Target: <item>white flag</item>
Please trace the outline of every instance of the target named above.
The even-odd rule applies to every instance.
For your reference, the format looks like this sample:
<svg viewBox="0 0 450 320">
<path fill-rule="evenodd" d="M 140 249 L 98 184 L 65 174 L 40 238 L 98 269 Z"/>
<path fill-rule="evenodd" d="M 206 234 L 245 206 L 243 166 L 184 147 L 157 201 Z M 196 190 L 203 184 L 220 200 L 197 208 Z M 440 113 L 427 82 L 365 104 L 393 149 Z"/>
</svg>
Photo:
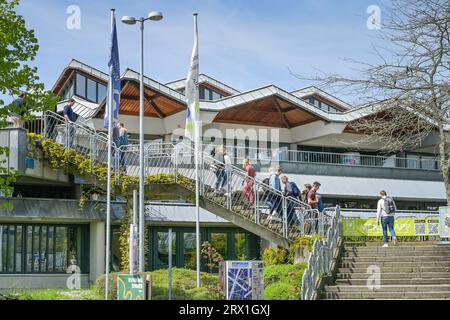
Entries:
<svg viewBox="0 0 450 320">
<path fill-rule="evenodd" d="M 194 34 L 194 45 L 191 59 L 191 63 L 186 83 L 186 87 L 185 91 L 187 106 L 186 122 L 185 133 L 185 137 L 193 141 L 198 137 L 200 130 L 200 114 L 199 91 L 199 66 L 198 43 L 197 17 L 195 14 L 194 23 L 195 21 Z"/>
</svg>

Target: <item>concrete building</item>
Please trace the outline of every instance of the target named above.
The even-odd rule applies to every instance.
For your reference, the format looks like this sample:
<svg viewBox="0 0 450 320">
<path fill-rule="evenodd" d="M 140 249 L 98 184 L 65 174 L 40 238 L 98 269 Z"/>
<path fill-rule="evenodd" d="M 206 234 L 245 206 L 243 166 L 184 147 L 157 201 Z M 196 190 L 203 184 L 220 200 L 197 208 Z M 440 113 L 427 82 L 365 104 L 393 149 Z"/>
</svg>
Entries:
<svg viewBox="0 0 450 320">
<path fill-rule="evenodd" d="M 385 189 L 395 198 L 399 210 L 433 212 L 446 203 L 445 191 L 436 156 L 437 146 L 437 133 L 427 136 L 417 149 L 382 155 L 376 142 L 357 148 L 353 143 L 361 135 L 352 129 L 351 122 L 363 117 L 370 117 L 378 113 L 375 106 L 354 107 L 315 87 L 310 87 L 290 92 L 272 85 L 246 92 L 241 92 L 206 75 L 200 75 L 201 118 L 203 123 L 203 143 L 206 151 L 219 144 L 226 144 L 234 164 L 238 165 L 247 157 L 255 164 L 258 178 L 265 178 L 274 164 L 281 165 L 286 175 L 300 187 L 305 183 L 320 181 L 322 185 L 321 192 L 327 206 L 339 205 L 346 210 L 374 210 L 379 191 Z M 0 146 L 10 146 L 11 152 L 7 164 L 20 172 L 13 196 L 3 195 L 1 202 L 13 206 L 0 208 L 0 288 L 27 287 L 66 287 L 69 276 L 66 271 L 71 264 L 80 267 L 82 285 L 86 286 L 104 272 L 105 232 L 105 214 L 101 199 L 93 199 L 80 209 L 78 203 L 83 184 L 88 183 L 79 177 L 50 168 L 39 153 L 27 140 L 27 132 L 39 132 L 41 123 L 37 120 L 26 124 L 23 129 L 9 128 L 0 130 Z M 195 253 L 195 209 L 188 203 L 162 201 L 148 204 L 146 211 L 149 247 L 147 268 L 151 270 L 168 266 L 168 227 L 172 228 L 176 234 L 174 245 L 174 264 L 179 267 L 192 266 Z M 107 74 L 73 59 L 56 80 L 53 91 L 62 98 L 54 110 L 60 114 L 68 98 L 76 99 L 74 111 L 80 115 L 79 121 L 99 133 L 104 132 L 103 125 L 107 78 Z M 183 79 L 163 84 L 145 76 L 145 143 L 177 143 L 183 138 L 186 108 Z M 251 259 L 259 257 L 261 246 L 268 246 L 267 241 L 245 229 L 202 209 L 201 214 L 202 241 L 210 241 L 226 259 Z M 123 74 L 119 121 L 124 123 L 128 130 L 131 143 L 137 143 L 139 128 L 139 74 L 128 68 Z M 118 250 L 119 224 L 125 210 L 124 203 L 118 199 L 113 206 L 113 269 L 118 270 L 120 261 Z"/>
</svg>

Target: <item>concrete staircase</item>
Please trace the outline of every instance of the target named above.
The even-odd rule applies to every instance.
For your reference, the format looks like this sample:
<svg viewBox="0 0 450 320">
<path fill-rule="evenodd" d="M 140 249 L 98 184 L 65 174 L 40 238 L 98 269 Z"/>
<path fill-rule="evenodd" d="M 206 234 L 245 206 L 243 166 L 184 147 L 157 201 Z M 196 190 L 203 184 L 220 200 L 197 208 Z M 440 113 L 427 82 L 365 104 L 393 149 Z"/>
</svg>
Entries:
<svg viewBox="0 0 450 320">
<path fill-rule="evenodd" d="M 434 245 L 429 242 L 418 242 L 400 243 L 396 246 L 391 246 L 382 249 L 381 243 L 347 243 L 344 246 L 334 284 L 326 286 L 321 296 L 322 299 L 437 299 L 450 299 L 450 245 Z M 374 280 L 377 276 L 373 273 L 379 269 L 379 289 Z"/>
</svg>

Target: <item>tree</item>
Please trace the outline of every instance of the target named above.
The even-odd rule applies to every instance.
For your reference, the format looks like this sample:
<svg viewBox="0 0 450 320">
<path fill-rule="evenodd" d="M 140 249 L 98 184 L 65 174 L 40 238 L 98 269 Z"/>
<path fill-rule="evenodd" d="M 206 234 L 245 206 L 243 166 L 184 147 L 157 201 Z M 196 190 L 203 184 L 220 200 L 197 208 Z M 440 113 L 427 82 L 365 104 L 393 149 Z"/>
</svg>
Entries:
<svg viewBox="0 0 450 320">
<path fill-rule="evenodd" d="M 19 0 L 0 0 L 0 94 L 4 96 L 9 96 L 16 97 L 22 93 L 26 92 L 25 103 L 31 107 L 25 113 L 24 120 L 29 120 L 34 118 L 33 113 L 47 110 L 55 106 L 57 100 L 52 93 L 46 91 L 43 84 L 39 82 L 39 78 L 37 75 L 37 68 L 29 65 L 35 58 L 39 48 L 38 43 L 33 30 L 27 30 L 24 18 L 16 13 L 15 8 L 19 5 Z M 13 168 L 7 168 L 4 161 L 0 161 L 0 190 L 5 194 L 10 194 L 13 190 L 11 184 L 15 182 L 17 174 Z M 0 99 L 0 128 L 6 127 L 8 117 L 11 113 L 23 111 L 13 103 L 6 105 L 4 100 Z M 9 156 L 9 150 L 5 147 L 0 147 L 0 156 Z"/>
<path fill-rule="evenodd" d="M 379 149 L 389 152 L 402 151 L 408 148 L 414 149 L 420 147 L 424 140 L 434 135 L 438 140 L 438 148 L 439 162 L 446 190 L 448 204 L 450 204 L 450 158 L 448 138 L 450 107 L 450 6 L 449 0 L 393 0 L 390 6 L 382 11 L 382 26 L 379 37 L 385 48 L 375 47 L 374 52 L 380 62 L 372 64 L 348 59 L 357 67 L 357 75 L 350 77 L 337 74 L 320 73 L 309 80 L 313 80 L 320 86 L 346 94 L 358 95 L 364 98 L 366 104 L 364 109 L 373 111 L 371 116 L 363 116 L 349 125 L 363 137 L 355 144 L 362 145 L 369 141 L 378 142 L 383 146 Z"/>
</svg>

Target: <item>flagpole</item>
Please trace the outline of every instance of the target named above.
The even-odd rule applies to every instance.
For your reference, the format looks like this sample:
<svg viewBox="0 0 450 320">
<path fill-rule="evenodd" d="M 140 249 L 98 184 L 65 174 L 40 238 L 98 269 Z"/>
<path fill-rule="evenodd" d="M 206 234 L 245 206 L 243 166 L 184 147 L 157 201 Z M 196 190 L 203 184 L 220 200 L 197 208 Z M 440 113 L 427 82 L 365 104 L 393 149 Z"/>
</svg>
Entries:
<svg viewBox="0 0 450 320">
<path fill-rule="evenodd" d="M 195 155 L 195 169 L 196 191 L 196 249 L 197 271 L 197 287 L 201 286 L 200 272 L 201 268 L 200 253 L 201 249 L 200 238 L 200 214 L 199 199 L 200 195 L 199 166 L 199 144 L 201 127 L 200 122 L 194 125 L 195 131 L 194 143 Z M 194 12 L 194 27 L 196 39 L 197 51 L 198 56 L 198 31 L 197 20 L 198 14 Z M 196 94 L 198 95 L 198 82 L 197 85 L 197 90 Z"/>
<path fill-rule="evenodd" d="M 113 80 L 110 75 L 109 84 L 109 102 L 106 107 L 108 108 L 108 158 L 107 181 L 107 204 L 106 227 L 106 257 L 105 266 L 106 270 L 105 289 L 105 300 L 108 300 L 109 290 L 109 283 L 110 261 L 110 231 L 111 209 L 111 176 L 112 154 L 112 118 L 114 93 L 113 88 Z M 111 9 L 111 33 L 113 33 L 114 25 L 115 13 L 115 9 Z"/>
</svg>

